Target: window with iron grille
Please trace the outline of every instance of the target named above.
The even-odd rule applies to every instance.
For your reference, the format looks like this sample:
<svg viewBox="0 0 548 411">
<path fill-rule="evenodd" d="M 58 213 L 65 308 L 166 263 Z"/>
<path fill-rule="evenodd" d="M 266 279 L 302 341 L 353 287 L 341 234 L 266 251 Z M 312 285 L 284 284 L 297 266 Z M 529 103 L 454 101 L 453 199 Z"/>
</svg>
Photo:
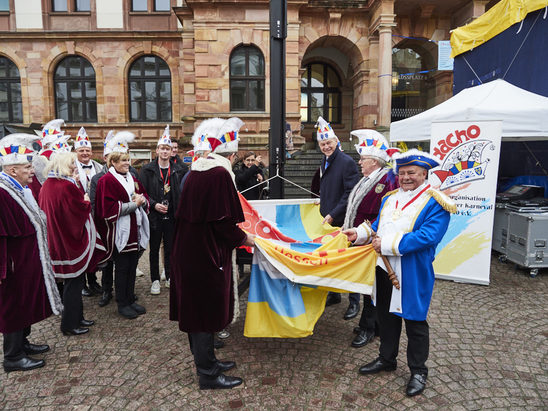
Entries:
<svg viewBox="0 0 548 411">
<path fill-rule="evenodd" d="M 324 63 L 312 63 L 305 66 L 305 70 L 301 77 L 301 100 L 300 111 L 302 123 L 315 123 L 320 115 L 327 121 L 331 123 L 340 123 L 341 119 L 341 82 L 339 77 L 335 70 L 329 65 Z"/>
<path fill-rule="evenodd" d="M 231 52 L 230 61 L 230 111 L 265 111 L 265 67 L 263 54 L 256 46 L 239 46 Z"/>
<path fill-rule="evenodd" d="M 55 96 L 56 114 L 57 118 L 61 118 L 68 122 L 97 122 L 96 81 L 95 76 L 95 72 L 91 64 L 85 58 L 78 56 L 69 56 L 62 60 L 58 65 L 54 73 Z"/>
<path fill-rule="evenodd" d="M 21 87 L 20 74 L 18 68 L 12 61 L 7 58 L 0 56 L 0 121 L 19 123 L 23 122 L 22 108 Z"/>
<path fill-rule="evenodd" d="M 129 84 L 130 116 L 130 121 L 135 122 L 140 122 L 171 121 L 172 117 L 171 76 L 169 68 L 166 62 L 160 58 L 152 55 L 148 55 L 139 58 L 131 65 L 128 78 Z"/>
</svg>

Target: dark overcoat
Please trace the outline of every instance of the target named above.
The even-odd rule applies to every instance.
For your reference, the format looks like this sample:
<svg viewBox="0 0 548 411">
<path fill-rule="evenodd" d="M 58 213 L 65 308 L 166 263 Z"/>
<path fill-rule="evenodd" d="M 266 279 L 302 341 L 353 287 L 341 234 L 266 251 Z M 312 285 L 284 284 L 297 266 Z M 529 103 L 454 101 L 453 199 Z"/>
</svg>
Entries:
<svg viewBox="0 0 548 411">
<path fill-rule="evenodd" d="M 320 212 L 323 217 L 330 215 L 333 219 L 332 226 L 343 226 L 349 194 L 360 179 L 360 175 L 355 161 L 350 156 L 340 151 L 338 146 L 328 160 L 329 164 L 326 169 L 326 157 L 324 156 L 321 166 L 320 189 Z"/>
</svg>

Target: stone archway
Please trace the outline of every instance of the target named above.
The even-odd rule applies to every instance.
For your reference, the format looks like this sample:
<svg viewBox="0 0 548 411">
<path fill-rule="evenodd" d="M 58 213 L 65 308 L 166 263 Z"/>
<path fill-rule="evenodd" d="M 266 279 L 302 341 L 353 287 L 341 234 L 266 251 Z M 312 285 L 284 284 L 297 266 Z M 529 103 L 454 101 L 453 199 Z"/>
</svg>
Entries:
<svg viewBox="0 0 548 411">
<path fill-rule="evenodd" d="M 365 58 L 357 44 L 344 36 L 336 35 L 325 35 L 309 43 L 301 58 L 300 67 L 300 78 L 305 71 L 307 66 L 312 63 L 325 63 L 335 70 L 340 80 L 341 104 L 340 121 L 332 126 L 343 142 L 347 146 L 349 133 L 352 129 L 361 127 L 367 122 L 366 115 L 372 110 L 376 111 L 376 102 L 369 108 L 370 102 L 363 98 L 368 80 L 369 70 L 365 68 Z M 315 144 L 313 139 L 314 125 L 314 119 L 308 119 L 312 121 L 302 124 L 302 133 L 307 143 Z"/>
</svg>

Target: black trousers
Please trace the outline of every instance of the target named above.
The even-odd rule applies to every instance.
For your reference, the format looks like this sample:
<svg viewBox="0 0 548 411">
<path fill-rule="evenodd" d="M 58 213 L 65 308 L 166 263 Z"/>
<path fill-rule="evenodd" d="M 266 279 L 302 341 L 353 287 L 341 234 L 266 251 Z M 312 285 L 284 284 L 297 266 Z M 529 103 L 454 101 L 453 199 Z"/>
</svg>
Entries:
<svg viewBox="0 0 548 411">
<path fill-rule="evenodd" d="M 359 327 L 363 330 L 373 331 L 374 332 L 378 330 L 377 312 L 376 308 L 372 303 L 370 295 L 364 295 L 364 304 L 361 315 L 359 323 Z"/>
<path fill-rule="evenodd" d="M 95 272 L 89 272 L 91 273 L 86 273 L 87 283 L 89 285 L 93 283 L 97 283 L 97 277 Z M 85 286 L 85 281 L 84 284 Z"/>
<path fill-rule="evenodd" d="M 80 321 L 84 319 L 83 312 L 82 291 L 85 281 L 85 274 L 81 274 L 80 277 L 65 279 L 63 289 L 63 300 L 64 308 L 61 320 L 61 330 L 71 330 L 80 327 Z"/>
<path fill-rule="evenodd" d="M 170 279 L 170 258 L 175 225 L 174 219 L 171 217 L 167 219 L 160 219 L 155 227 L 150 226 L 150 247 L 149 258 L 151 277 L 151 281 L 153 282 L 160 279 L 159 266 L 159 254 L 162 238 L 164 242 L 164 264 L 166 279 Z"/>
<path fill-rule="evenodd" d="M 101 286 L 103 293 L 112 293 L 113 287 L 113 278 L 114 262 L 113 260 L 109 260 L 106 266 L 102 271 Z"/>
<path fill-rule="evenodd" d="M 220 371 L 214 351 L 214 333 L 209 333 L 202 332 L 198 333 L 188 333 L 190 348 L 193 355 L 198 375 L 211 377 L 215 377 L 219 375 Z"/>
<path fill-rule="evenodd" d="M 31 325 L 23 329 L 9 333 L 3 333 L 3 344 L 4 358 L 5 360 L 16 361 L 26 356 L 23 347 L 24 343 L 28 341 L 27 337 L 30 335 L 31 329 Z"/>
<path fill-rule="evenodd" d="M 360 300 L 360 294 L 358 293 L 348 293 L 349 303 L 350 304 L 359 304 Z M 328 293 L 331 294 L 336 294 L 340 295 L 340 293 L 330 292 Z"/>
<path fill-rule="evenodd" d="M 135 300 L 134 290 L 136 277 L 136 272 L 139 256 L 137 251 L 133 251 L 129 252 L 117 253 L 114 258 L 115 270 L 115 296 L 119 307 L 123 307 L 132 304 Z"/>
<path fill-rule="evenodd" d="M 395 365 L 399 349 L 399 343 L 402 325 L 402 318 L 389 312 L 390 301 L 392 293 L 392 284 L 386 272 L 381 268 L 377 266 L 376 271 L 377 297 L 377 313 L 379 322 L 380 336 L 380 357 L 383 361 Z M 429 352 L 429 327 L 427 321 L 415 321 L 405 319 L 406 333 L 408 338 L 407 357 L 407 363 L 412 374 L 419 373 L 428 374 L 428 369 L 425 364 L 428 358 Z"/>
</svg>

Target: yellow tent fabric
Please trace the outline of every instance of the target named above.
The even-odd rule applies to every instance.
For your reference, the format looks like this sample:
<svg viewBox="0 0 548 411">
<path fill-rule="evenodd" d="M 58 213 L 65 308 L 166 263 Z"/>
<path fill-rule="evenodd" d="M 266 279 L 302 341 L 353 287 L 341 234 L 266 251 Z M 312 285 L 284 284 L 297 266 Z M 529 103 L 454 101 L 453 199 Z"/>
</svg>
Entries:
<svg viewBox="0 0 548 411">
<path fill-rule="evenodd" d="M 453 30 L 450 41 L 452 49 L 451 57 L 455 57 L 480 45 L 494 37 L 513 25 L 525 19 L 528 13 L 535 11 L 548 6 L 548 0 L 502 0 L 471 23 Z"/>
</svg>

